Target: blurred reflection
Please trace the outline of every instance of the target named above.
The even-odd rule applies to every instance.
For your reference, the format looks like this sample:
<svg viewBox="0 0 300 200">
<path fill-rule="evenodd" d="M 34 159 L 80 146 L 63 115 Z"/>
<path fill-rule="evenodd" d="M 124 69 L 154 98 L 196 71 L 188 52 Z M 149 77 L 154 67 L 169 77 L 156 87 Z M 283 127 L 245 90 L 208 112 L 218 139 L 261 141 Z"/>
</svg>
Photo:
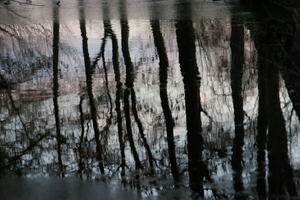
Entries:
<svg viewBox="0 0 300 200">
<path fill-rule="evenodd" d="M 286 37 L 276 33 L 279 27 L 275 24 L 264 26 L 263 33 L 253 36 L 243 18 L 248 19 L 255 29 L 258 22 L 246 11 L 233 12 L 232 19 L 228 14 L 229 2 L 213 1 L 176 2 L 172 1 L 130 1 L 120 0 L 99 2 L 94 0 L 73 2 L 68 0 L 59 7 L 51 2 L 41 9 L 52 12 L 53 18 L 41 20 L 37 23 L 0 25 L 0 167 L 2 176 L 50 176 L 56 174 L 67 177 L 77 176 L 83 179 L 94 180 L 104 177 L 111 193 L 117 189 L 134 191 L 141 198 L 197 199 L 229 198 L 242 199 L 271 198 L 286 194 L 295 195 L 298 188 L 294 181 L 300 178 L 293 174 L 299 167 L 299 158 L 296 153 L 299 149 L 299 117 L 295 121 L 298 104 L 298 73 L 287 73 L 296 70 L 297 59 L 289 63 L 286 54 L 297 56 L 296 47 L 282 51 L 279 41 L 286 41 L 285 46 L 291 45 L 297 36 Z M 258 75 L 255 60 L 259 56 Z M 280 74 L 286 84 L 281 84 Z M 281 28 L 281 33 L 290 29 Z M 41 10 L 33 12 L 39 15 Z"/>
<path fill-rule="evenodd" d="M 195 195 L 204 196 L 203 185 L 204 171 L 203 167 L 202 158 L 203 145 L 202 130 L 201 115 L 200 117 L 201 107 L 201 103 L 199 90 L 200 88 L 200 77 L 196 61 L 195 52 L 196 52 L 195 43 L 195 38 L 194 34 L 193 23 L 191 19 L 186 20 L 177 20 L 175 25 L 176 27 L 176 33 L 179 56 L 180 67 L 183 78 L 185 99 L 186 111 L 187 144 L 189 162 L 188 162 L 190 185 L 191 189 L 197 194 Z M 190 8 L 189 3 L 185 3 L 177 12 L 180 14 L 183 8 L 189 14 Z"/>
<path fill-rule="evenodd" d="M 285 30 L 289 27 L 285 43 L 285 47 L 282 53 L 284 59 L 282 63 L 282 68 L 279 69 L 285 82 L 285 86 L 287 89 L 288 94 L 294 109 L 298 117 L 298 121 L 300 121 L 300 82 L 299 51 L 298 47 L 299 41 L 299 29 L 298 25 L 299 21 L 298 11 L 295 11 L 290 14 L 290 20 L 287 21 L 287 23 L 283 29 Z"/>
<path fill-rule="evenodd" d="M 266 43 L 262 48 L 261 56 L 262 55 L 264 59 L 261 63 L 266 69 L 267 76 L 265 76 L 266 84 L 265 83 L 266 91 L 267 119 L 268 123 L 268 143 L 269 175 L 268 182 L 269 180 L 269 194 L 271 199 L 274 196 L 284 195 L 287 193 L 291 195 L 297 195 L 297 194 L 293 179 L 293 174 L 288 155 L 287 137 L 287 133 L 285 125 L 285 120 L 283 116 L 280 104 L 279 93 L 279 65 L 272 63 L 281 63 L 280 59 L 276 56 L 278 52 L 276 46 Z M 275 31 L 274 33 L 271 26 L 265 26 L 269 28 L 270 33 L 268 37 L 265 41 L 276 41 L 277 37 Z M 274 62 L 269 62 L 270 59 Z"/>
<path fill-rule="evenodd" d="M 59 96 L 59 82 L 58 84 L 59 76 L 59 26 L 60 28 L 59 19 L 59 10 L 58 8 L 54 6 L 53 9 L 53 16 L 55 16 L 53 20 L 53 98 L 54 110 L 55 120 L 56 130 L 57 150 L 58 162 L 59 170 L 59 174 L 64 177 L 64 169 L 62 161 L 62 152 L 61 147 L 63 142 L 65 142 L 62 135 L 61 134 L 61 128 L 59 112 L 58 98 Z"/>
<path fill-rule="evenodd" d="M 231 38 L 230 45 L 232 53 L 232 64 L 230 72 L 231 72 L 231 81 L 232 97 L 234 113 L 235 134 L 233 142 L 233 150 L 232 148 L 233 153 L 231 162 L 233 171 L 233 179 L 234 183 L 233 183 L 235 191 L 235 199 L 245 199 L 245 196 L 243 194 L 244 187 L 242 174 L 243 172 L 243 157 L 244 135 L 244 117 L 242 89 L 242 82 L 244 62 L 244 27 L 241 25 L 232 25 Z"/>
<path fill-rule="evenodd" d="M 259 67 L 259 107 L 258 130 L 257 140 L 261 140 L 257 143 L 258 147 L 258 184 L 263 187 L 258 191 L 261 198 L 264 198 L 266 192 L 264 180 L 265 174 L 263 171 L 264 165 L 264 155 L 263 151 L 265 147 L 266 135 L 266 124 L 268 129 L 267 141 L 268 159 L 268 186 L 269 198 L 287 198 L 288 196 L 297 196 L 297 191 L 294 179 L 294 173 L 290 163 L 288 142 L 286 126 L 286 122 L 284 116 L 281 105 L 280 92 L 280 68 L 286 65 L 287 60 L 283 59 L 288 57 L 289 63 L 293 62 L 292 54 L 287 57 L 284 56 L 286 53 L 284 46 L 288 43 L 290 36 L 284 35 L 281 31 L 286 30 L 284 23 L 281 23 L 282 18 L 287 19 L 288 15 L 283 9 L 280 13 L 276 11 L 279 6 L 269 2 L 268 7 L 273 8 L 270 11 L 275 18 L 270 19 L 268 14 L 261 12 L 260 17 L 265 20 L 260 24 L 265 34 L 259 34 L 257 45 L 260 56 Z M 287 89 L 290 90 L 290 82 L 285 79 Z M 291 100 L 293 103 L 297 100 L 290 96 Z M 288 75 L 284 73 L 283 77 Z"/>
<path fill-rule="evenodd" d="M 267 173 L 266 171 L 267 167 L 266 163 L 267 133 L 267 125 L 268 127 L 267 121 L 266 88 L 265 86 L 266 82 L 265 82 L 267 74 L 266 67 L 264 67 L 263 63 L 260 58 L 258 61 L 258 93 L 259 97 L 258 106 L 257 132 L 256 140 L 257 146 L 257 187 L 258 195 L 260 199 L 266 199 L 267 197 L 267 188 L 266 177 Z M 258 50 L 261 49 L 260 43 L 255 43 L 257 44 L 256 46 Z"/>
<path fill-rule="evenodd" d="M 170 161 L 172 174 L 174 179 L 175 187 L 177 187 L 179 180 L 179 174 L 177 166 L 176 156 L 175 152 L 174 135 L 173 127 L 175 126 L 171 111 L 169 105 L 168 95 L 167 90 L 168 73 L 169 63 L 163 37 L 161 31 L 159 20 L 151 20 L 151 26 L 153 34 L 154 40 L 154 41 L 159 58 L 159 64 L 160 68 L 159 70 L 160 88 L 160 92 L 161 104 L 163 111 L 165 119 L 166 125 L 167 137 L 169 157 Z"/>
<path fill-rule="evenodd" d="M 103 152 L 103 147 L 100 140 L 100 131 L 99 131 L 97 118 L 98 118 L 97 114 L 97 110 L 96 103 L 94 98 L 93 89 L 93 81 L 92 76 L 94 72 L 94 70 L 91 66 L 91 64 L 88 47 L 88 40 L 86 31 L 86 27 L 85 14 L 84 9 L 80 9 L 79 11 L 79 19 L 80 28 L 82 39 L 82 47 L 84 59 L 85 72 L 86 78 L 86 84 L 89 101 L 90 107 L 90 112 L 92 119 L 96 145 L 96 157 L 99 162 L 99 167 L 101 174 L 104 174 Z M 85 3 L 83 1 L 79 1 L 80 8 L 84 7 L 81 5 Z"/>
</svg>

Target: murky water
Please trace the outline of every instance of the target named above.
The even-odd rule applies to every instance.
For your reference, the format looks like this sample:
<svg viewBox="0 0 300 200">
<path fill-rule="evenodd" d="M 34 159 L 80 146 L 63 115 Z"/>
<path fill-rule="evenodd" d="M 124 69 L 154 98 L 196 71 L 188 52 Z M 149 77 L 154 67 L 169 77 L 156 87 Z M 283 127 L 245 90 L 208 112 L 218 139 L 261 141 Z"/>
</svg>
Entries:
<svg viewBox="0 0 300 200">
<path fill-rule="evenodd" d="M 7 199 L 15 198 L 34 199 L 93 199 L 97 198 L 116 199 L 148 198 L 152 199 L 220 198 L 263 199 L 268 196 L 286 194 L 296 197 L 299 178 L 299 122 L 298 75 L 280 66 L 286 52 L 274 49 L 274 44 L 266 45 L 258 39 L 260 20 L 235 2 L 211 1 L 148 1 L 144 0 L 84 1 L 73 1 L 65 0 L 60 2 L 38 1 L 1 1 L 0 14 L 0 145 L 1 193 Z M 19 192 L 15 194 L 9 187 L 16 187 Z M 58 190 L 55 195 L 48 190 Z"/>
</svg>

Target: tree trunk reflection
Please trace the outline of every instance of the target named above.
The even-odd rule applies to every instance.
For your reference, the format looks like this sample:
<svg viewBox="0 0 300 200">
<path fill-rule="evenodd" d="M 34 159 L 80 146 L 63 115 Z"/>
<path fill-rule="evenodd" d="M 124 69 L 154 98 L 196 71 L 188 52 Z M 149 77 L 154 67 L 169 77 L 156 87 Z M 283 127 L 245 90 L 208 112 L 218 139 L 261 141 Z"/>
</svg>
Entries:
<svg viewBox="0 0 300 200">
<path fill-rule="evenodd" d="M 82 46 L 84 58 L 85 71 L 86 75 L 86 83 L 90 106 L 90 110 L 92 118 L 93 126 L 95 135 L 96 149 L 96 155 L 97 159 L 99 162 L 99 166 L 101 174 L 104 174 L 103 152 L 103 148 L 100 139 L 100 132 L 98 127 L 97 116 L 97 109 L 93 93 L 92 82 L 92 75 L 94 71 L 91 66 L 91 63 L 88 50 L 88 40 L 86 31 L 85 16 L 84 10 L 80 10 L 80 27 L 82 39 Z M 80 1 L 79 3 L 84 3 Z"/>
<path fill-rule="evenodd" d="M 125 116 L 126 122 L 127 134 L 129 142 L 133 155 L 135 161 L 136 169 L 138 170 L 143 168 L 138 155 L 134 142 L 131 124 L 131 119 L 129 100 L 129 96 L 133 87 L 133 67 L 130 56 L 129 49 L 128 36 L 129 38 L 129 28 L 127 20 L 121 20 L 121 31 L 122 37 L 121 41 L 122 45 L 122 50 L 125 62 L 126 68 L 126 82 L 125 84 L 127 88 L 126 89 L 124 93 L 124 102 Z"/>
<path fill-rule="evenodd" d="M 126 164 L 125 155 L 125 146 L 123 133 L 122 122 L 121 103 L 120 103 L 122 95 L 123 90 L 122 89 L 122 83 L 120 79 L 120 75 L 119 58 L 119 53 L 118 42 L 115 34 L 110 28 L 111 32 L 112 45 L 113 57 L 113 66 L 115 75 L 116 87 L 116 101 L 115 99 L 116 106 L 117 118 L 118 136 L 121 154 L 121 167 L 122 171 L 121 172 L 121 176 L 125 176 L 125 168 Z"/>
<path fill-rule="evenodd" d="M 244 58 L 244 26 L 233 25 L 231 35 L 231 41 L 230 45 L 232 54 L 231 79 L 232 98 L 233 104 L 234 113 L 235 135 L 233 142 L 233 150 L 232 161 L 234 188 L 236 192 L 235 199 L 243 199 L 245 198 L 242 193 L 244 189 L 242 174 L 243 170 L 243 156 L 244 134 L 244 126 L 243 128 L 244 118 L 243 102 L 242 83 L 243 70 Z"/>
<path fill-rule="evenodd" d="M 291 195 L 295 195 L 297 194 L 293 180 L 293 173 L 288 156 L 287 138 L 287 134 L 285 126 L 285 123 L 280 105 L 279 94 L 279 65 L 273 65 L 267 61 L 263 63 L 266 68 L 268 74 L 266 78 L 266 102 L 268 110 L 267 109 L 268 131 L 268 144 L 269 174 L 269 189 L 270 199 L 274 195 L 285 195 L 287 191 Z M 272 59 L 277 60 L 275 56 L 278 51 L 274 52 L 275 47 L 271 45 L 269 47 L 265 46 L 263 53 L 266 57 Z"/>
<path fill-rule="evenodd" d="M 203 179 L 204 175 L 203 172 L 202 153 L 203 149 L 202 126 L 200 114 L 201 110 L 200 89 L 200 78 L 195 55 L 196 50 L 195 45 L 195 39 L 193 25 L 191 18 L 187 20 L 180 20 L 176 21 L 176 33 L 179 56 L 179 61 L 184 84 L 185 94 L 186 117 L 187 129 L 187 146 L 188 150 L 189 166 L 189 172 L 190 186 L 192 190 L 197 194 L 195 195 L 203 196 L 204 193 L 203 188 Z M 190 4 L 185 5 L 187 10 L 190 11 Z"/>
<path fill-rule="evenodd" d="M 259 100 L 258 104 L 258 108 L 257 131 L 256 141 L 257 145 L 257 189 L 258 195 L 260 199 L 265 199 L 267 198 L 266 171 L 266 156 L 267 134 L 267 116 L 266 93 L 266 88 L 265 86 L 266 82 L 265 82 L 267 74 L 266 68 L 263 65 L 263 61 L 262 63 L 260 58 L 259 57 L 258 64 L 258 92 Z M 256 46 L 259 50 L 261 48 L 259 42 L 258 41 Z"/>
<path fill-rule="evenodd" d="M 55 120 L 56 130 L 57 150 L 58 159 L 59 171 L 60 175 L 64 176 L 64 169 L 62 161 L 62 153 L 61 148 L 63 137 L 61 136 L 61 132 L 59 110 L 58 100 L 59 92 L 59 82 L 58 84 L 59 70 L 58 68 L 59 60 L 59 19 L 53 21 L 53 98 L 54 110 Z M 59 16 L 59 11 L 57 7 L 53 7 L 53 15 L 55 16 Z"/>
<path fill-rule="evenodd" d="M 293 171 L 288 157 L 287 134 L 284 117 L 281 108 L 279 94 L 279 79 L 280 81 L 279 70 L 282 63 L 283 65 L 281 58 L 277 55 L 281 55 L 284 53 L 277 43 L 285 41 L 284 39 L 280 40 L 281 36 L 276 30 L 280 27 L 271 20 L 270 22 L 265 24 L 264 29 L 267 33 L 266 36 L 260 36 L 263 43 L 260 47 L 260 56 L 261 54 L 260 68 L 265 68 L 260 70 L 263 78 L 265 79 L 265 88 L 260 90 L 265 92 L 265 96 L 262 95 L 260 103 L 262 106 L 266 105 L 266 116 L 268 128 L 268 135 L 267 137 L 268 141 L 267 145 L 268 153 L 268 159 L 269 175 L 268 179 L 269 187 L 269 197 L 272 198 L 280 196 L 291 195 L 297 195 L 296 187 L 295 187 Z M 265 124 L 260 128 L 264 131 Z M 265 103 L 261 101 L 265 98 Z"/>
<path fill-rule="evenodd" d="M 177 186 L 179 182 L 179 174 L 177 166 L 175 150 L 174 137 L 173 126 L 174 128 L 174 123 L 169 105 L 169 103 L 167 91 L 167 87 L 168 69 L 169 65 L 168 58 L 162 35 L 160 28 L 159 20 L 152 20 L 151 23 L 152 32 L 153 32 L 154 41 L 159 58 L 160 62 L 159 63 L 160 67 L 159 71 L 160 83 L 160 93 L 161 103 L 165 119 L 166 125 L 167 137 L 169 157 L 171 166 L 171 169 L 175 184 L 175 186 Z"/>
</svg>

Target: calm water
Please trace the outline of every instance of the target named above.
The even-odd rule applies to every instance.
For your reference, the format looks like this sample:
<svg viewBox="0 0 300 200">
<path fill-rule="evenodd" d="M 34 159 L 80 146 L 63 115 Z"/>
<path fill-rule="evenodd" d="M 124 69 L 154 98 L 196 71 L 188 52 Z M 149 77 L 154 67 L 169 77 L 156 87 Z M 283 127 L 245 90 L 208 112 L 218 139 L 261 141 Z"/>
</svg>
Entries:
<svg viewBox="0 0 300 200">
<path fill-rule="evenodd" d="M 23 199 L 174 199 L 220 198 L 229 199 L 265 199 L 269 196 L 297 196 L 300 163 L 299 148 L 299 73 L 294 70 L 285 70 L 281 62 L 286 56 L 277 43 L 259 39 L 260 20 L 235 2 L 211 1 L 152 1 L 148 0 L 78 1 L 64 0 L 58 5 L 53 1 L 32 0 L 32 2 L 0 1 L 0 151 L 1 195 L 6 199 L 18 198 Z"/>
</svg>

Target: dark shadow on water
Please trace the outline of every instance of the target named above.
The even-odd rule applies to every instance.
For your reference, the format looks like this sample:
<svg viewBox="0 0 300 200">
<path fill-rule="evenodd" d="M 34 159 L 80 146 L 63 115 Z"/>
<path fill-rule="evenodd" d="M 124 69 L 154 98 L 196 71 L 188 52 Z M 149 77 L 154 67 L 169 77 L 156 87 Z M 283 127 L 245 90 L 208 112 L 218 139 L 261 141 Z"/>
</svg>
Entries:
<svg viewBox="0 0 300 200">
<path fill-rule="evenodd" d="M 232 64 L 230 72 L 231 74 L 231 81 L 232 97 L 234 113 L 235 134 L 233 142 L 233 153 L 231 162 L 233 171 L 233 185 L 235 192 L 235 199 L 244 199 L 247 197 L 243 194 L 244 190 L 243 176 L 242 178 L 244 161 L 243 160 L 244 132 L 244 120 L 243 99 L 242 82 L 244 62 L 244 27 L 241 25 L 236 25 L 232 25 L 231 38 L 230 44 L 232 55 Z"/>
<path fill-rule="evenodd" d="M 296 83 L 296 79 L 297 75 L 291 70 L 297 70 L 293 64 L 298 59 L 290 52 L 295 50 L 293 45 L 291 45 L 291 38 L 298 34 L 296 31 L 295 34 L 289 34 L 287 31 L 294 28 L 291 18 L 292 13 L 279 3 L 274 3 L 267 1 L 261 8 L 261 12 L 257 13 L 261 22 L 260 26 L 261 30 L 254 38 L 259 56 L 258 86 L 259 90 L 259 109 L 257 127 L 258 132 L 257 137 L 257 144 L 258 152 L 257 159 L 258 163 L 257 170 L 257 188 L 260 199 L 271 198 L 280 198 L 284 199 L 297 196 L 297 191 L 294 179 L 294 172 L 290 162 L 288 143 L 288 135 L 286 127 L 286 120 L 283 115 L 280 97 L 280 71 L 282 71 L 282 77 L 284 78 L 289 95 L 295 110 L 297 110 L 297 96 L 294 92 L 298 90 Z M 267 161 L 265 159 L 265 151 L 267 148 Z M 299 118 L 299 113 L 296 112 Z M 266 168 L 269 171 L 266 173 Z M 293 42 L 299 42 L 294 40 Z M 268 165 L 264 164 L 268 162 Z"/>
</svg>

